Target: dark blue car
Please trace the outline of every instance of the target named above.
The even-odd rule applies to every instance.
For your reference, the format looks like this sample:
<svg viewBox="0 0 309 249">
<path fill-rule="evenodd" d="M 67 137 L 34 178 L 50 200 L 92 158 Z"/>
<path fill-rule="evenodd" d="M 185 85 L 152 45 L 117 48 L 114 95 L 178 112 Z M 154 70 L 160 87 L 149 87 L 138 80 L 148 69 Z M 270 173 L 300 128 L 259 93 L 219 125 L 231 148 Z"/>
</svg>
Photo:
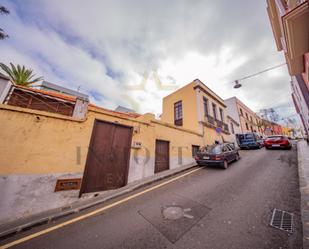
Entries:
<svg viewBox="0 0 309 249">
<path fill-rule="evenodd" d="M 263 147 L 263 138 L 256 133 L 252 132 L 248 133 L 238 134 L 236 134 L 236 137 L 238 145 L 241 148 L 239 149 L 244 149 L 259 148 Z"/>
</svg>

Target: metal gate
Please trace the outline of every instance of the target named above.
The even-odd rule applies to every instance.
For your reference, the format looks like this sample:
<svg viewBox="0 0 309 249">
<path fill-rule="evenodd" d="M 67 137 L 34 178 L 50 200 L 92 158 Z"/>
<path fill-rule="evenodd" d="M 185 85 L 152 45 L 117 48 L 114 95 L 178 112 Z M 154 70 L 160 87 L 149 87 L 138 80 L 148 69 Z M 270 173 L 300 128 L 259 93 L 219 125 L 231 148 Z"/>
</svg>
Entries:
<svg viewBox="0 0 309 249">
<path fill-rule="evenodd" d="M 153 172 L 157 173 L 169 169 L 169 142 L 167 141 L 160 140 L 156 140 L 155 155 L 155 171 Z"/>
<path fill-rule="evenodd" d="M 127 181 L 130 157 L 130 152 L 132 136 L 132 127 L 101 121 L 95 120 L 94 126 L 88 152 L 85 169 L 80 192 L 80 196 L 84 193 L 120 188 L 126 185 Z"/>
</svg>

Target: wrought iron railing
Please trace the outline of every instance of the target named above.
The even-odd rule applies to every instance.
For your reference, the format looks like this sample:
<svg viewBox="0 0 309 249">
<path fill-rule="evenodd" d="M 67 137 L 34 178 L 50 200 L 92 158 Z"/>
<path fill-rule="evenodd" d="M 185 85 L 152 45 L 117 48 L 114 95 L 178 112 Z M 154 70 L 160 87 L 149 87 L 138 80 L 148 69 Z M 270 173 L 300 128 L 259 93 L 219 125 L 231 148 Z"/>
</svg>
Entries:
<svg viewBox="0 0 309 249">
<path fill-rule="evenodd" d="M 207 122 L 212 125 L 215 125 L 215 119 L 211 116 L 207 115 L 205 118 L 206 122 Z"/>
<path fill-rule="evenodd" d="M 228 124 L 224 123 L 223 124 L 223 129 L 228 132 L 229 132 L 229 129 Z"/>
</svg>

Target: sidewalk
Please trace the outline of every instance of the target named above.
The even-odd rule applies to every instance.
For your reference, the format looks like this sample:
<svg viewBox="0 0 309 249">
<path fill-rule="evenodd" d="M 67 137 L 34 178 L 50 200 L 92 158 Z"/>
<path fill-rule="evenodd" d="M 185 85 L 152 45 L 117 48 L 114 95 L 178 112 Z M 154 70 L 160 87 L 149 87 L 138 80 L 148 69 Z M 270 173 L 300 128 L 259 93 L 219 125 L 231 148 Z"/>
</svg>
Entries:
<svg viewBox="0 0 309 249">
<path fill-rule="evenodd" d="M 137 189 L 151 184 L 171 176 L 190 169 L 196 166 L 194 163 L 189 165 L 185 165 L 171 170 L 165 171 L 135 182 L 129 184 L 122 188 L 114 190 L 100 192 L 95 195 L 95 198 L 93 193 L 89 194 L 90 197 L 82 198 L 78 201 L 68 206 L 61 207 L 34 215 L 21 219 L 6 223 L 0 225 L 0 240 L 14 235 L 19 232 L 30 229 L 33 227 L 49 223 L 58 219 L 84 210 L 103 203 L 107 201 L 120 196 L 128 193 Z"/>
<path fill-rule="evenodd" d="M 297 145 L 298 153 L 298 159 L 299 179 L 300 183 L 301 201 L 301 212 L 303 227 L 303 248 L 309 248 L 309 146 L 306 141 L 299 141 Z"/>
</svg>

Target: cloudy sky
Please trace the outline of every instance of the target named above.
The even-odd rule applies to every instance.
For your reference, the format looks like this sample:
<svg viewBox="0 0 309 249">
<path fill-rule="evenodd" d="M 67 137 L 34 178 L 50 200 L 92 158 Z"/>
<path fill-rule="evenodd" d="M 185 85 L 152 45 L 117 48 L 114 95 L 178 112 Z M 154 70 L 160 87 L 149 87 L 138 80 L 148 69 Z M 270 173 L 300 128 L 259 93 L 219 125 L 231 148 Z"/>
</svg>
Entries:
<svg viewBox="0 0 309 249">
<path fill-rule="evenodd" d="M 118 105 L 132 107 L 141 113 L 152 112 L 159 114 L 162 108 L 161 99 L 172 91 L 198 78 L 223 98 L 236 96 L 254 110 L 273 107 L 284 117 L 296 114 L 290 95 L 290 79 L 286 67 L 282 67 L 242 82 L 243 88 L 233 89 L 232 81 L 285 62 L 283 54 L 277 51 L 266 11 L 266 1 L 224 0 L 192 0 L 188 1 L 142 0 L 100 0 L 96 1 L 74 0 L 18 0 L 6 1 L 0 0 L 0 4 L 5 6 L 11 11 L 10 15 L 0 15 L 0 26 L 9 34 L 10 38 L 0 42 L 0 62 L 26 65 L 48 81 L 87 93 L 91 96 L 91 102 L 113 109 Z M 163 83 L 161 88 L 159 82 Z"/>
</svg>

